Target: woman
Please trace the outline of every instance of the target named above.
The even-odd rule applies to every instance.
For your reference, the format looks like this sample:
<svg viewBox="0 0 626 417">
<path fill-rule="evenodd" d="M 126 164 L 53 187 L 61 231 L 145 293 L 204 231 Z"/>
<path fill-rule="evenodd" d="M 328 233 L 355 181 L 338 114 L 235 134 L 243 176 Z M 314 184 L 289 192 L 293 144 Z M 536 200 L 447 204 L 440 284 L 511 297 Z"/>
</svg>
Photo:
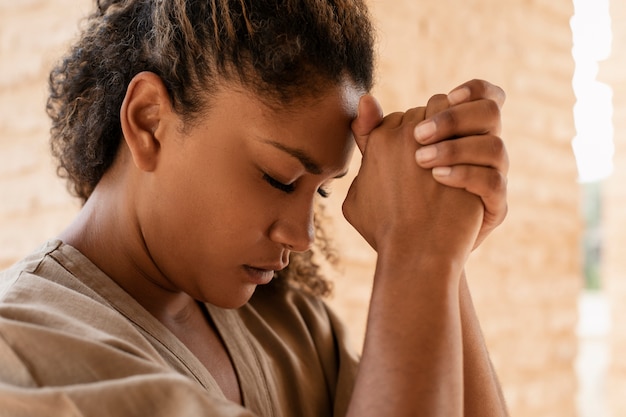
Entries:
<svg viewBox="0 0 626 417">
<path fill-rule="evenodd" d="M 360 1 L 281 1 L 101 0 L 76 45 L 51 73 L 48 112 L 52 119 L 52 150 L 73 192 L 85 202 L 81 211 L 67 229 L 0 277 L 0 402 L 7 415 L 133 415 L 304 416 L 501 415 L 507 413 L 476 322 L 462 267 L 471 251 L 505 217 L 507 157 L 498 135 L 503 92 L 488 83 L 472 80 L 447 95 L 433 95 L 427 106 L 385 116 L 370 94 L 373 76 L 373 40 L 366 8 Z M 328 194 L 327 184 L 346 173 L 355 142 L 364 158 L 344 204 L 345 216 L 378 253 L 366 339 L 360 364 L 347 346 L 344 328 L 319 297 L 329 290 L 310 254 L 315 235 L 324 236 L 313 220 L 316 200 Z"/>
</svg>

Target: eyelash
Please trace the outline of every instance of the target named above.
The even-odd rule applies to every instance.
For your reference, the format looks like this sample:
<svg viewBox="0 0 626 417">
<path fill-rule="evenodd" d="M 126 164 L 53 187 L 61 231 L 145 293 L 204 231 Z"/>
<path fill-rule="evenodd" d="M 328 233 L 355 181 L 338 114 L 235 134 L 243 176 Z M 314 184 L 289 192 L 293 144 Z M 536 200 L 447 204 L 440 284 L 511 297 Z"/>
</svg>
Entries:
<svg viewBox="0 0 626 417">
<path fill-rule="evenodd" d="M 263 174 L 263 179 L 271 186 L 285 193 L 289 194 L 295 191 L 295 186 L 292 184 L 285 184 L 275 179 L 267 174 Z M 322 188 L 318 188 L 317 192 L 321 197 L 325 198 L 329 197 L 330 193 L 329 191 Z"/>
</svg>

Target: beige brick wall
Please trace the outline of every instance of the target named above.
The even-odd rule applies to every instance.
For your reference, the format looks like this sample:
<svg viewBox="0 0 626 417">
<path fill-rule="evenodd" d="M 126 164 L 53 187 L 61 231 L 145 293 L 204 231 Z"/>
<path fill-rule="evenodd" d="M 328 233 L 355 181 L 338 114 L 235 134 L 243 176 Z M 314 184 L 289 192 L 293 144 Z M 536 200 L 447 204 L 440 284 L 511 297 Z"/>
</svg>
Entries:
<svg viewBox="0 0 626 417">
<path fill-rule="evenodd" d="M 46 78 L 51 64 L 77 29 L 79 17 L 88 9 L 89 1 L 63 0 L 48 1 L 40 0 L 0 0 L 0 265 L 1 269 L 27 253 L 43 240 L 50 237 L 72 218 L 77 206 L 67 195 L 63 183 L 55 177 L 47 142 L 49 125 L 45 114 Z"/>
<path fill-rule="evenodd" d="M 570 1 L 505 2 L 496 0 L 418 2 L 410 1 L 370 2 L 380 28 L 380 81 L 376 90 L 386 110 L 391 111 L 418 104 L 423 105 L 431 93 L 444 92 L 470 78 L 485 78 L 502 86 L 509 95 L 504 110 L 504 136 L 510 155 L 510 213 L 506 222 L 475 254 L 468 269 L 469 279 L 487 340 L 513 416 L 575 416 L 576 383 L 573 365 L 577 352 L 575 329 L 577 318 L 577 298 L 580 288 L 579 243 L 581 228 L 578 212 L 579 198 L 576 169 L 570 143 L 574 133 L 572 109 L 575 100 L 571 86 L 574 64 L 571 55 L 572 38 L 568 22 L 574 10 Z M 350 249 L 346 257 L 346 276 L 337 280 L 337 303 L 343 314 L 353 318 L 356 331 L 362 332 L 365 315 L 364 296 L 368 294 L 373 258 L 351 234 L 342 234 L 342 243 Z"/>
<path fill-rule="evenodd" d="M 621 0 L 611 0 L 612 28 L 613 35 L 612 54 L 607 61 L 602 63 L 600 77 L 603 81 L 609 83 L 613 89 L 613 98 L 614 112 L 613 117 L 615 149 L 614 172 L 604 188 L 605 193 L 603 227 L 605 238 L 603 272 L 612 313 L 612 330 L 610 340 L 611 357 L 607 384 L 608 400 L 614 417 L 626 415 L 626 356 L 626 291 L 626 89 L 626 16 L 626 3 Z"/>
<path fill-rule="evenodd" d="M 578 190 L 570 141 L 574 134 L 572 111 L 574 97 L 570 87 L 573 71 L 569 19 L 574 10 L 568 0 L 539 0 L 509 3 L 498 0 L 440 0 L 436 2 L 405 0 L 369 1 L 379 27 L 379 82 L 376 92 L 387 112 L 425 103 L 432 93 L 443 92 L 468 79 L 477 77 L 491 80 L 506 89 L 508 97 L 504 112 L 504 134 L 511 160 L 510 185 L 510 213 L 505 224 L 476 252 L 467 272 L 488 343 L 513 416 L 575 416 L 574 399 L 576 389 L 573 363 L 576 353 L 576 300 L 580 282 L 578 252 L 581 227 L 578 217 Z M 8 265 L 61 228 L 75 213 L 77 206 L 66 194 L 62 183 L 55 178 L 47 149 L 47 120 L 44 113 L 45 79 L 50 63 L 77 28 L 76 22 L 90 0 L 0 0 L 0 249 L 0 267 Z M 340 198 L 349 183 L 349 178 L 335 186 L 329 208 L 344 255 L 343 275 L 337 278 L 334 305 L 352 326 L 356 345 L 361 341 L 374 257 L 372 253 L 340 218 Z"/>
</svg>

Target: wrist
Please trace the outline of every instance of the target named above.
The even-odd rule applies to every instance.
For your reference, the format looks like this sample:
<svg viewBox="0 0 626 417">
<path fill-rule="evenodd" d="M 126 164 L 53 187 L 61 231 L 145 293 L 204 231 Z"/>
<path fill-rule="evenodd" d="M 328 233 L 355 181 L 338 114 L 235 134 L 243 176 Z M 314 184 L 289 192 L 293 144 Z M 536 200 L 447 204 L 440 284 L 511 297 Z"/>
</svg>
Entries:
<svg viewBox="0 0 626 417">
<path fill-rule="evenodd" d="M 449 251 L 414 250 L 404 245 L 397 245 L 387 244 L 381 247 L 378 253 L 377 265 L 374 280 L 375 290 L 388 291 L 392 293 L 417 296 L 437 293 L 445 298 L 445 294 L 456 295 L 458 291 L 460 279 L 464 268 L 466 257 L 458 255 L 453 257 Z"/>
<path fill-rule="evenodd" d="M 436 239 L 429 239 L 421 236 L 417 238 L 412 237 L 410 233 L 405 233 L 396 237 L 388 236 L 379 243 L 377 247 L 378 260 L 390 264 L 403 264 L 410 265 L 413 270 L 419 270 L 435 272 L 437 271 L 444 272 L 448 271 L 461 273 L 472 249 L 469 245 L 465 245 L 455 244 L 454 239 L 443 239 L 439 237 Z"/>
</svg>

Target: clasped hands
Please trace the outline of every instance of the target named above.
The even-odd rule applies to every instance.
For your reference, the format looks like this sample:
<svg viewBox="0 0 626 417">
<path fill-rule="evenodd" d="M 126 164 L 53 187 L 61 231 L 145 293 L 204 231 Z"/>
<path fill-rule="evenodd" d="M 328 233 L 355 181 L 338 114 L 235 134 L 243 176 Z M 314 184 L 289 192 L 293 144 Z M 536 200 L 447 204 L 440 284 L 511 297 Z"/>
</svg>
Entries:
<svg viewBox="0 0 626 417">
<path fill-rule="evenodd" d="M 505 217 L 507 212 L 506 191 L 508 164 L 508 156 L 500 135 L 501 129 L 500 111 L 506 95 L 499 87 L 482 80 L 472 80 L 457 87 L 447 95 L 441 94 L 431 97 L 426 106 L 413 108 L 403 113 L 392 113 L 384 117 L 381 108 L 371 95 L 363 96 L 359 104 L 358 115 L 352 124 L 352 130 L 358 147 L 362 154 L 361 167 L 351 186 L 343 206 L 344 215 L 375 250 L 402 250 L 410 245 L 425 254 L 449 253 L 453 256 L 467 257 Z"/>
</svg>

